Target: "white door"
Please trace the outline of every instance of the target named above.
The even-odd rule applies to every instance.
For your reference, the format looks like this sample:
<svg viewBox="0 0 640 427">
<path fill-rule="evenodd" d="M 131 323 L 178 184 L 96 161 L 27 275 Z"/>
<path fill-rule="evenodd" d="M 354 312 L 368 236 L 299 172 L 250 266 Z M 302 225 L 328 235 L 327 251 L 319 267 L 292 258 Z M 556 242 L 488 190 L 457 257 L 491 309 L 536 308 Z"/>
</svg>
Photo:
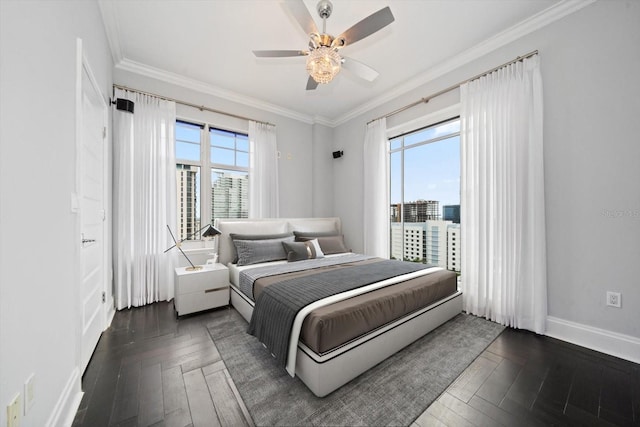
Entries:
<svg viewBox="0 0 640 427">
<path fill-rule="evenodd" d="M 105 168 L 106 126 L 107 106 L 85 61 L 83 61 L 81 89 L 81 121 L 78 166 L 79 192 L 78 196 L 79 206 L 81 240 L 80 245 L 80 291 L 81 313 L 81 350 L 80 359 L 82 372 L 84 372 L 104 328 L 106 315 L 105 292 L 106 277 L 105 254 L 108 243 L 105 234 Z"/>
</svg>

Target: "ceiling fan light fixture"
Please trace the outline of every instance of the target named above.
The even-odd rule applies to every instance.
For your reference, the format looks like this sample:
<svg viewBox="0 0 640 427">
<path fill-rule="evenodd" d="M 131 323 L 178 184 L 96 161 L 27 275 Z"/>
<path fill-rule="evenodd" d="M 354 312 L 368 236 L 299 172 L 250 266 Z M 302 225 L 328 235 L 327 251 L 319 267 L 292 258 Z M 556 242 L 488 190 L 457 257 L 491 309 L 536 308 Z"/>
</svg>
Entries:
<svg viewBox="0 0 640 427">
<path fill-rule="evenodd" d="M 288 0 L 282 3 L 290 14 L 298 23 L 303 31 L 309 35 L 308 50 L 253 50 L 255 57 L 269 57 L 274 58 L 307 56 L 306 69 L 310 77 L 307 80 L 306 90 L 315 90 L 319 84 L 328 84 L 338 74 L 342 66 L 355 75 L 371 82 L 378 76 L 378 72 L 370 67 L 355 60 L 342 57 L 339 53 L 341 49 L 373 34 L 392 23 L 395 19 L 389 7 L 385 7 L 361 20 L 336 37 L 326 33 L 326 21 L 331 15 L 333 6 L 330 0 L 320 0 L 316 9 L 322 21 L 322 32 L 319 31 L 303 0 Z"/>
<path fill-rule="evenodd" d="M 320 46 L 310 52 L 307 58 L 306 67 L 308 74 L 318 83 L 326 84 L 330 82 L 338 73 L 340 71 L 342 59 L 338 52 L 333 48 L 325 46 Z"/>
</svg>

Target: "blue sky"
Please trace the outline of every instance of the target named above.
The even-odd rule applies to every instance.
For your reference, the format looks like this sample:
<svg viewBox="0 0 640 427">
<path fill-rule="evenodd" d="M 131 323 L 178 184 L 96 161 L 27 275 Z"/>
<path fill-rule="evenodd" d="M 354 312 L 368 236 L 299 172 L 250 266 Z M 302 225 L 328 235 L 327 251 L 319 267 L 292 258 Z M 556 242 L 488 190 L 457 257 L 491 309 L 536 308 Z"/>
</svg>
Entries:
<svg viewBox="0 0 640 427">
<path fill-rule="evenodd" d="M 198 161 L 200 157 L 200 148 L 199 144 L 200 138 L 200 127 L 195 125 L 190 125 L 182 123 L 178 123 L 176 127 L 176 156 L 178 159 L 182 159 Z M 189 142 L 193 142 L 193 144 L 187 143 Z"/>
<path fill-rule="evenodd" d="M 405 150 L 405 157 L 404 161 L 405 175 L 404 202 L 410 202 L 420 199 L 429 200 L 436 200 L 440 202 L 440 206 L 460 203 L 460 150 L 459 135 L 451 138 L 419 146 Z M 400 160 L 401 152 L 392 153 L 391 162 L 391 203 L 399 203 L 401 199 L 401 173 Z"/>
<path fill-rule="evenodd" d="M 221 164 L 244 167 L 248 167 L 248 157 L 249 145 L 247 136 L 217 129 L 211 129 L 209 135 L 211 146 L 209 150 L 212 162 Z M 185 160 L 200 161 L 200 147 L 201 129 L 198 125 L 194 125 L 182 122 L 178 122 L 176 126 L 176 158 Z"/>
</svg>

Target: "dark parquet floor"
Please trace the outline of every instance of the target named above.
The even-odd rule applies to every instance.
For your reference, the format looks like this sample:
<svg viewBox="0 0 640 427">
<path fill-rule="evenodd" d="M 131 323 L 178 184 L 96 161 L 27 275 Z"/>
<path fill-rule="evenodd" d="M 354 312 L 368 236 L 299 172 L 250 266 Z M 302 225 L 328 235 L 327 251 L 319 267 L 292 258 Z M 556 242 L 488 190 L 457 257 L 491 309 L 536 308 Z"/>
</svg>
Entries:
<svg viewBox="0 0 640 427">
<path fill-rule="evenodd" d="M 104 332 L 82 380 L 84 395 L 74 421 L 73 427 L 90 426 L 252 426 L 253 422 L 206 328 L 215 311 L 177 318 L 172 303 L 168 302 L 117 312 L 110 328 Z M 640 365 L 550 338 L 507 328 L 414 423 L 413 427 L 442 426 L 539 426 L 549 425 L 586 426 L 595 425 L 640 426 Z"/>
</svg>

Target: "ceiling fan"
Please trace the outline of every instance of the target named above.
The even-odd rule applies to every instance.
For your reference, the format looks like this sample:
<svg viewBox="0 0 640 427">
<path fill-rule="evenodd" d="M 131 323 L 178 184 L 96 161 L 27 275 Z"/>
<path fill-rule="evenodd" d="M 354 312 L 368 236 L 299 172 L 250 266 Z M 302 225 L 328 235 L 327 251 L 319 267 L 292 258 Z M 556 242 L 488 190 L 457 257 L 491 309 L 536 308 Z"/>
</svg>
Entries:
<svg viewBox="0 0 640 427">
<path fill-rule="evenodd" d="M 394 17 L 389 7 L 383 8 L 360 21 L 337 37 L 332 36 L 326 33 L 326 21 L 332 13 L 333 5 L 329 0 L 320 0 L 316 9 L 323 22 L 323 30 L 321 34 L 302 0 L 286 1 L 284 5 L 290 12 L 310 38 L 308 50 L 253 50 L 255 57 L 286 57 L 307 56 L 306 68 L 309 75 L 306 90 L 315 90 L 319 84 L 329 83 L 342 68 L 346 69 L 365 80 L 372 81 L 380 74 L 374 69 L 360 62 L 340 55 L 340 50 L 380 30 L 394 21 Z"/>
</svg>

